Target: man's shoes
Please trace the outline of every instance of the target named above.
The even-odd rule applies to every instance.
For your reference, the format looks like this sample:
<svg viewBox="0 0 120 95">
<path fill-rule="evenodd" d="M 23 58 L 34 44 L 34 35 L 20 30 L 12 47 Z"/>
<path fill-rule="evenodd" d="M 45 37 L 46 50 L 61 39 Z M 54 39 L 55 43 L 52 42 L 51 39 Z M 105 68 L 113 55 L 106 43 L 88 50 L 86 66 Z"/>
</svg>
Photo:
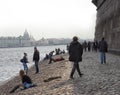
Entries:
<svg viewBox="0 0 120 95">
<path fill-rule="evenodd" d="M 8 93 L 14 93 L 16 91 L 11 91 Z"/>
<path fill-rule="evenodd" d="M 35 72 L 35 74 L 39 73 L 40 72 Z"/>
<path fill-rule="evenodd" d="M 81 73 L 80 76 L 81 77 L 84 75 Z"/>
<path fill-rule="evenodd" d="M 74 79 L 73 76 L 70 76 L 70 79 Z"/>
</svg>

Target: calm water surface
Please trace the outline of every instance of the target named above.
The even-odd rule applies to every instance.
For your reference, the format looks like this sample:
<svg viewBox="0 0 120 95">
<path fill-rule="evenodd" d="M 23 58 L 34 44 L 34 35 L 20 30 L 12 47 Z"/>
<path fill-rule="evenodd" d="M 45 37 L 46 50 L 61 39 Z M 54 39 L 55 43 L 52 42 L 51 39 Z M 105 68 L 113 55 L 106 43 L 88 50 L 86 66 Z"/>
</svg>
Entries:
<svg viewBox="0 0 120 95">
<path fill-rule="evenodd" d="M 28 63 L 28 65 L 29 67 L 33 65 L 33 61 L 32 61 L 34 49 L 34 47 L 25 47 L 21 48 L 4 48 L 0 49 L 0 84 L 16 75 L 17 73 L 18 75 L 19 70 L 24 68 L 23 67 L 23 66 L 21 62 L 20 63 L 20 59 L 23 57 L 23 53 L 26 52 L 28 55 L 28 59 L 30 63 Z M 37 47 L 40 53 L 40 56 L 41 60 L 42 60 L 47 52 L 47 54 L 51 51 L 56 49 L 54 48 L 60 48 L 62 51 L 63 49 L 66 50 L 66 45 L 57 45 L 55 46 L 41 46 Z"/>
</svg>

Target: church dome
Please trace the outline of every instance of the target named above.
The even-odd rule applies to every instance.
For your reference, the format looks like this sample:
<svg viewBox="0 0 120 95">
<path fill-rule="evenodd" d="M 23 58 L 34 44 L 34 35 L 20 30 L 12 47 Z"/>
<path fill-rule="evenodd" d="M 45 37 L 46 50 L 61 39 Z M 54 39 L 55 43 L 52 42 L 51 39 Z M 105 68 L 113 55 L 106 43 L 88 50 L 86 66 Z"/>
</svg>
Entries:
<svg viewBox="0 0 120 95">
<path fill-rule="evenodd" d="M 23 36 L 25 39 L 29 39 L 29 34 L 26 29 Z"/>
</svg>

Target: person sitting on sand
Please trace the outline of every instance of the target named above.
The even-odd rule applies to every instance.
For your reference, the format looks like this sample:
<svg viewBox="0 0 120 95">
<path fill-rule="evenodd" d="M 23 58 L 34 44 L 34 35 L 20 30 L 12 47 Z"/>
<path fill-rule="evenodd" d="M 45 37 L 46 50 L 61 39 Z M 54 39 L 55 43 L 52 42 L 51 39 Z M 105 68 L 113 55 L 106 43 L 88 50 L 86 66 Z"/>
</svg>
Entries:
<svg viewBox="0 0 120 95">
<path fill-rule="evenodd" d="M 49 59 L 49 55 L 47 53 L 43 60 L 45 60 Z"/>
<path fill-rule="evenodd" d="M 10 92 L 11 93 L 15 92 L 15 89 L 16 91 L 19 87 L 23 87 L 24 89 L 28 89 L 28 88 L 36 86 L 35 84 L 32 84 L 31 78 L 28 76 L 26 74 L 24 70 L 20 70 L 19 74 L 20 76 L 21 82 L 23 83 L 19 84 L 13 88 Z"/>
<path fill-rule="evenodd" d="M 57 58 L 52 58 L 51 57 L 50 62 L 54 61 L 52 62 L 56 62 L 64 60 L 66 60 L 61 56 Z"/>
</svg>

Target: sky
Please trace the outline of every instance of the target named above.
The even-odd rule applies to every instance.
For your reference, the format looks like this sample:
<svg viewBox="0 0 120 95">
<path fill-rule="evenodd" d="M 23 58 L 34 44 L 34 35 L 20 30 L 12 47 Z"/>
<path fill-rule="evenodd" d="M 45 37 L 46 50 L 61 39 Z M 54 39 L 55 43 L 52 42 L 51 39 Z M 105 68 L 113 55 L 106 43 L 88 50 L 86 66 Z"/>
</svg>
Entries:
<svg viewBox="0 0 120 95">
<path fill-rule="evenodd" d="M 38 40 L 44 37 L 45 38 L 72 38 L 73 36 L 77 36 L 82 39 L 94 39 L 95 26 L 96 18 L 96 8 L 91 2 L 91 0 L 0 0 L 0 37 L 3 36 L 13 36 L 17 37 L 25 32 L 25 29 L 27 29 L 28 33 L 32 35 L 36 40 Z"/>
</svg>

